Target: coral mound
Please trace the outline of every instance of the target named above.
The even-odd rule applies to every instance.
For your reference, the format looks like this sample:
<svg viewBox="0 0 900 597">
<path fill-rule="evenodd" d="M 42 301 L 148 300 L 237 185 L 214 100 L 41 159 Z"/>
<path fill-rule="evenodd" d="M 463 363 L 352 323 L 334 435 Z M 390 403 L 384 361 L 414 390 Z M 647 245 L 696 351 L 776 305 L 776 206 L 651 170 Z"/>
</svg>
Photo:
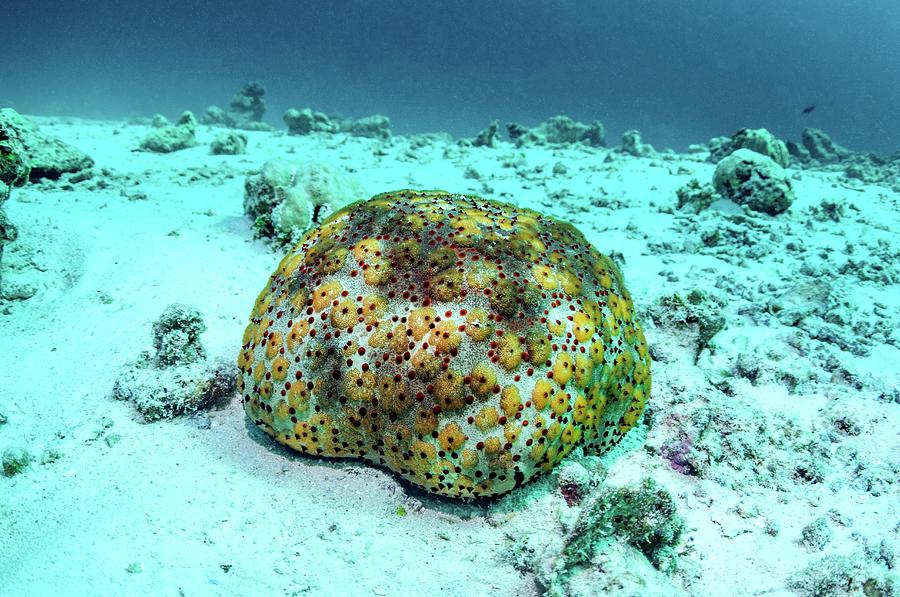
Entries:
<svg viewBox="0 0 900 597">
<path fill-rule="evenodd" d="M 336 457 L 359 457 L 390 469 L 416 485 L 436 494 L 466 498 L 502 494 L 551 468 L 577 446 L 600 453 L 617 443 L 639 418 L 650 391 L 650 362 L 644 336 L 633 316 L 632 302 L 616 265 L 590 245 L 573 226 L 527 209 L 474 197 L 435 191 L 396 191 L 342 208 L 307 233 L 282 261 L 255 302 L 238 360 L 240 393 L 249 418 L 278 441 L 306 454 Z"/>
</svg>

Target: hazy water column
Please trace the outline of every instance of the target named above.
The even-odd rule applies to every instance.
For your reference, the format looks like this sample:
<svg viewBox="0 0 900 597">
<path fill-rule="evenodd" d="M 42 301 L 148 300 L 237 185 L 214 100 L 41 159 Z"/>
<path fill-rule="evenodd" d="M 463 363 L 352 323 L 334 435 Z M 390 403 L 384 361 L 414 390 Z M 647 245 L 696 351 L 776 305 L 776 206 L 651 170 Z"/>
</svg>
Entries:
<svg viewBox="0 0 900 597">
<path fill-rule="evenodd" d="M 447 130 L 456 135 L 471 135 L 493 118 L 530 124 L 556 113 L 604 121 L 614 141 L 625 128 L 639 127 L 649 143 L 679 147 L 747 125 L 767 127 L 792 139 L 807 125 L 822 127 L 847 146 L 890 152 L 897 148 L 900 125 L 900 3 L 888 0 L 852 4 L 837 0 L 681 2 L 676 10 L 665 0 L 625 3 L 601 2 L 367 2 L 263 2 L 252 8 L 243 2 L 206 3 L 199 0 L 115 3 L 93 0 L 65 3 L 15 0 L 4 7 L 7 58 L 0 65 L 0 101 L 26 112 L 112 117 L 161 112 L 173 116 L 185 108 L 201 111 L 211 103 L 225 104 L 240 82 L 258 77 L 269 86 L 270 121 L 277 125 L 285 108 L 302 105 L 358 116 L 380 111 L 392 117 L 395 131 Z M 800 117 L 800 109 L 811 102 L 818 106 L 812 116 Z"/>
</svg>

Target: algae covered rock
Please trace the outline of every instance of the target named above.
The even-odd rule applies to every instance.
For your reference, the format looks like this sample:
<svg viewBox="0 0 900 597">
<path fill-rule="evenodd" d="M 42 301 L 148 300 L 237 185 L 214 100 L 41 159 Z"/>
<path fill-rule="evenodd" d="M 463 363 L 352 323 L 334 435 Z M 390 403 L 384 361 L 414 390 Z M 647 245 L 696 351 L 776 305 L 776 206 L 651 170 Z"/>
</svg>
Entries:
<svg viewBox="0 0 900 597">
<path fill-rule="evenodd" d="M 6 123 L 11 121 L 11 110 L 5 109 L 0 111 L 0 185 L 0 203 L 7 198 L 12 187 L 22 186 L 28 182 L 30 174 L 31 166 L 27 156 L 26 149 L 19 137 L 19 129 L 13 127 Z"/>
<path fill-rule="evenodd" d="M 186 110 L 174 125 L 163 121 L 156 121 L 153 127 L 139 146 L 140 151 L 160 153 L 168 153 L 196 146 L 197 142 L 195 137 L 197 122 L 192 112 Z"/>
<path fill-rule="evenodd" d="M 18 236 L 18 232 L 16 227 L 9 219 L 2 207 L 0 204 L 0 257 L 2 257 L 2 248 L 5 243 L 12 242 L 16 240 Z"/>
<path fill-rule="evenodd" d="M 390 127 L 390 119 L 386 116 L 377 114 L 355 120 L 347 120 L 341 125 L 341 130 L 355 136 L 382 139 L 386 139 L 391 136 Z"/>
<path fill-rule="evenodd" d="M 831 554 L 812 562 L 788 578 L 787 587 L 799 596 L 811 596 L 834 597 L 860 595 L 875 597 L 888 597 L 900 593 L 900 578 L 894 573 L 886 573 L 875 563 L 857 555 Z"/>
<path fill-rule="evenodd" d="M 738 149 L 718 163 L 714 172 L 713 185 L 716 191 L 723 196 L 741 205 L 745 205 L 752 210 L 772 215 L 780 214 L 790 207 L 795 198 L 791 182 L 781 167 L 768 157 L 747 149 Z"/>
<path fill-rule="evenodd" d="M 708 208 L 716 199 L 715 189 L 709 184 L 702 184 L 696 179 L 691 179 L 689 182 L 676 190 L 677 203 L 676 207 L 680 209 L 685 206 L 692 206 L 695 211 L 699 212 Z"/>
<path fill-rule="evenodd" d="M 5 245 L 17 239 L 17 230 L 13 223 L 9 220 L 3 207 L 3 203 L 9 198 L 13 187 L 22 186 L 28 182 L 31 168 L 30 163 L 25 153 L 25 146 L 19 139 L 17 129 L 4 125 L 0 119 L 0 264 L 2 260 Z M 9 118 L 3 115 L 4 111 L 0 111 L 0 117 Z M 0 288 L 2 288 L 2 279 L 0 279 Z"/>
<path fill-rule="evenodd" d="M 227 132 L 216 137 L 211 144 L 211 153 L 214 155 L 237 155 L 246 153 L 248 139 L 246 134 L 235 132 Z"/>
<path fill-rule="evenodd" d="M 281 160 L 271 160 L 265 164 L 259 173 L 248 177 L 245 183 L 244 212 L 254 220 L 254 227 L 258 236 L 271 239 L 280 244 L 292 242 L 311 227 L 319 224 L 330 214 L 351 202 L 359 199 L 363 194 L 362 187 L 355 178 L 328 164 L 292 162 Z"/>
<path fill-rule="evenodd" d="M 355 136 L 382 139 L 386 139 L 391 136 L 390 127 L 390 119 L 386 116 L 378 114 L 358 119 L 345 118 L 338 115 L 330 115 L 307 108 L 300 110 L 292 108 L 286 111 L 283 118 L 288 127 L 288 133 L 292 135 L 306 135 L 316 133 L 324 133 L 331 134 L 342 132 Z"/>
<path fill-rule="evenodd" d="M 850 151 L 834 142 L 824 131 L 814 128 L 807 128 L 802 132 L 801 141 L 803 146 L 812 158 L 824 163 L 837 163 L 851 156 Z"/>
<path fill-rule="evenodd" d="M 576 227 L 534 211 L 469 195 L 406 190 L 382 194 L 339 210 L 299 240 L 266 282 L 251 312 L 238 357 L 240 391 L 248 418 L 277 441 L 306 454 L 335 457 L 359 457 L 386 467 L 424 490 L 452 497 L 471 498 L 505 493 L 552 468 L 575 448 L 604 453 L 638 422 L 651 389 L 649 351 L 618 267 L 588 243 Z"/>
<path fill-rule="evenodd" d="M 205 353 L 200 338 L 206 327 L 199 312 L 183 305 L 177 303 L 168 306 L 161 315 L 152 325 L 153 341 L 157 362 L 161 365 L 166 366 L 192 363 L 205 357 Z"/>
<path fill-rule="evenodd" d="M 581 514 L 567 537 L 563 556 L 568 566 L 591 561 L 594 550 L 602 548 L 603 542 L 618 539 L 641 550 L 655 568 L 670 569 L 675 566 L 675 548 L 679 543 L 686 524 L 678 514 L 673 498 L 666 489 L 649 478 L 645 478 L 640 484 L 601 491 L 591 496 L 583 506 Z"/>
<path fill-rule="evenodd" d="M 231 127 L 234 123 L 233 119 L 229 116 L 227 112 L 218 106 L 214 105 L 210 105 L 206 110 L 200 120 L 203 125 L 224 126 Z"/>
<path fill-rule="evenodd" d="M 694 289 L 683 295 L 676 293 L 660 297 L 656 303 L 650 307 L 650 316 L 660 328 L 668 328 L 676 333 L 689 335 L 697 354 L 709 347 L 712 338 L 726 327 L 726 320 L 722 313 L 724 305 L 722 301 L 698 289 Z"/>
<path fill-rule="evenodd" d="M 257 81 L 252 81 L 244 84 L 231 100 L 230 105 L 230 109 L 233 114 L 239 115 L 238 120 L 244 120 L 254 122 L 261 122 L 266 110 L 266 103 L 264 99 L 265 89 L 262 84 Z"/>
<path fill-rule="evenodd" d="M 768 157 L 782 167 L 787 167 L 790 162 L 790 155 L 787 145 L 764 128 L 755 129 L 745 128 L 738 131 L 730 137 L 719 137 L 709 140 L 710 154 L 709 161 L 716 163 L 739 149 L 747 149 Z"/>
<path fill-rule="evenodd" d="M 180 304 L 171 304 L 152 325 L 154 352 L 142 352 L 136 360 L 124 367 L 115 383 L 112 393 L 114 399 L 130 401 L 146 421 L 154 421 L 200 410 L 231 394 L 235 387 L 235 367 L 224 359 L 209 360 L 199 338 L 206 327 L 199 312 Z"/>
<path fill-rule="evenodd" d="M 847 178 L 858 180 L 866 183 L 883 185 L 895 191 L 900 193 L 900 154 L 896 154 L 891 158 L 880 157 L 873 154 L 854 154 L 843 161 L 846 165 L 844 173 Z"/>
<path fill-rule="evenodd" d="M 605 145 L 605 131 L 602 122 L 595 121 L 590 125 L 575 121 L 570 117 L 562 115 L 557 115 L 530 129 L 516 123 L 508 123 L 507 129 L 510 139 L 519 147 L 529 145 L 556 144 L 583 144 L 596 147 Z"/>
<path fill-rule="evenodd" d="M 65 173 L 79 172 L 93 167 L 94 163 L 92 158 L 74 147 L 54 137 L 42 133 L 34 123 L 18 114 L 15 110 L 8 108 L 0 109 L 0 180 L 10 186 L 21 184 L 22 176 L 27 168 L 28 180 L 35 181 L 45 178 L 55 180 Z"/>
<path fill-rule="evenodd" d="M 284 121 L 288 127 L 288 133 L 292 135 L 305 135 L 315 133 L 337 133 L 340 129 L 338 124 L 333 122 L 327 114 L 314 111 L 309 108 L 298 110 L 293 108 L 286 111 L 283 117 Z"/>
<path fill-rule="evenodd" d="M 53 137 L 43 134 L 34 123 L 21 116 L 14 109 L 0 109 L 0 261 L 2 261 L 5 245 L 16 240 L 18 235 L 17 227 L 9 220 L 2 204 L 10 197 L 12 189 L 43 178 L 58 179 L 63 173 L 79 171 L 93 167 L 93 160 L 75 148 Z M 9 299 L 27 298 L 34 293 L 33 287 L 23 287 L 16 290 L 4 289 L 3 297 Z"/>
<path fill-rule="evenodd" d="M 24 471 L 29 466 L 33 459 L 30 453 L 26 449 L 19 447 L 14 448 L 9 448 L 4 451 L 2 457 L 2 471 L 4 476 L 11 477 Z"/>
</svg>

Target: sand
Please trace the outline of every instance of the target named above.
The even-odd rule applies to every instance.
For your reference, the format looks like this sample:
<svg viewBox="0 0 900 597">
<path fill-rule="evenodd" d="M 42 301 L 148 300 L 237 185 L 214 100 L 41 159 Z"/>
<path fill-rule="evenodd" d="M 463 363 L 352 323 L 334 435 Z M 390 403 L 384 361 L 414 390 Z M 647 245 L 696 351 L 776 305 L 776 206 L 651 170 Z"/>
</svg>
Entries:
<svg viewBox="0 0 900 597">
<path fill-rule="evenodd" d="M 675 209 L 675 190 L 693 178 L 710 182 L 714 166 L 700 153 L 637 158 L 599 147 L 461 148 L 440 138 L 417 148 L 404 136 L 385 141 L 336 135 L 298 137 L 250 131 L 247 155 L 211 156 L 208 145 L 219 130 L 200 126 L 197 147 L 163 155 L 133 151 L 148 129 L 121 122 L 35 118 L 42 128 L 93 156 L 96 176 L 82 183 L 46 182 L 15 190 L 5 206 L 21 237 L 6 249 L 3 284 L 30 299 L 3 301 L 0 332 L 4 354 L 0 449 L 24 447 L 35 459 L 22 473 L 0 479 L 0 595 L 533 595 L 548 591 L 574 595 L 787 595 L 807 593 L 797 575 L 835 554 L 855 561 L 848 594 L 856 594 L 868 578 L 885 587 L 900 556 L 900 307 L 900 195 L 884 187 L 849 182 L 838 171 L 790 171 L 798 198 L 788 212 L 775 217 L 747 213 L 724 201 L 699 214 Z M 120 369 L 151 346 L 150 326 L 168 303 L 181 302 L 200 310 L 208 327 L 203 339 L 209 355 L 235 358 L 253 300 L 282 256 L 254 237 L 241 205 L 245 175 L 273 157 L 324 160 L 355 174 L 369 194 L 400 188 L 437 188 L 512 201 L 575 223 L 598 248 L 619 258 L 654 355 L 654 390 L 643 422 L 616 451 L 601 458 L 572 456 L 566 464 L 588 470 L 595 485 L 586 494 L 651 478 L 669 491 L 686 525 L 673 570 L 659 571 L 633 546 L 612 540 L 579 566 L 558 567 L 565 536 L 582 507 L 567 505 L 552 474 L 498 500 L 469 504 L 424 495 L 386 472 L 357 461 L 325 461 L 290 453 L 248 424 L 236 397 L 200 416 L 143 424 L 131 405 L 109 397 Z M 695 327 L 668 316 L 659 299 L 697 289 L 709 294 L 725 326 L 699 351 Z M 823 199 L 846 205 L 837 222 L 820 209 Z M 671 454 L 688 437 L 688 464 Z M 806 527 L 821 517 L 827 541 Z M 706 245 L 710 231 L 719 231 L 718 244 Z"/>
</svg>

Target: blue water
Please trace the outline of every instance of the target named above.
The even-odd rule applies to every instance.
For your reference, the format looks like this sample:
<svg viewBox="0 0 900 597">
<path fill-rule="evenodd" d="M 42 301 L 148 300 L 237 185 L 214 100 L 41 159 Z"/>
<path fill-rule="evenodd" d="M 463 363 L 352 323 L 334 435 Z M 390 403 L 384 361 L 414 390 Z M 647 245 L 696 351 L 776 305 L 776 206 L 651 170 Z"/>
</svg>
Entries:
<svg viewBox="0 0 900 597">
<path fill-rule="evenodd" d="M 357 117 L 378 112 L 391 116 L 395 133 L 442 130 L 470 136 L 494 118 L 531 125 L 559 112 L 583 121 L 602 120 L 613 143 L 625 129 L 640 128 L 647 142 L 678 149 L 745 126 L 768 128 L 782 138 L 797 139 L 804 126 L 820 127 L 851 149 L 893 153 L 900 142 L 900 2 L 825 0 L 579 2 L 369 1 L 322 2 L 159 0 L 153 2 L 84 0 L 71 2 L 5 0 L 0 15 L 4 39 L 0 73 L 0 103 L 28 113 L 110 118 L 160 112 L 172 116 L 187 108 L 200 113 L 210 104 L 224 105 L 243 81 L 259 78 L 268 88 L 268 121 L 281 127 L 280 115 L 289 107 L 310 107 Z M 814 103 L 816 111 L 804 117 L 800 110 Z"/>
</svg>

